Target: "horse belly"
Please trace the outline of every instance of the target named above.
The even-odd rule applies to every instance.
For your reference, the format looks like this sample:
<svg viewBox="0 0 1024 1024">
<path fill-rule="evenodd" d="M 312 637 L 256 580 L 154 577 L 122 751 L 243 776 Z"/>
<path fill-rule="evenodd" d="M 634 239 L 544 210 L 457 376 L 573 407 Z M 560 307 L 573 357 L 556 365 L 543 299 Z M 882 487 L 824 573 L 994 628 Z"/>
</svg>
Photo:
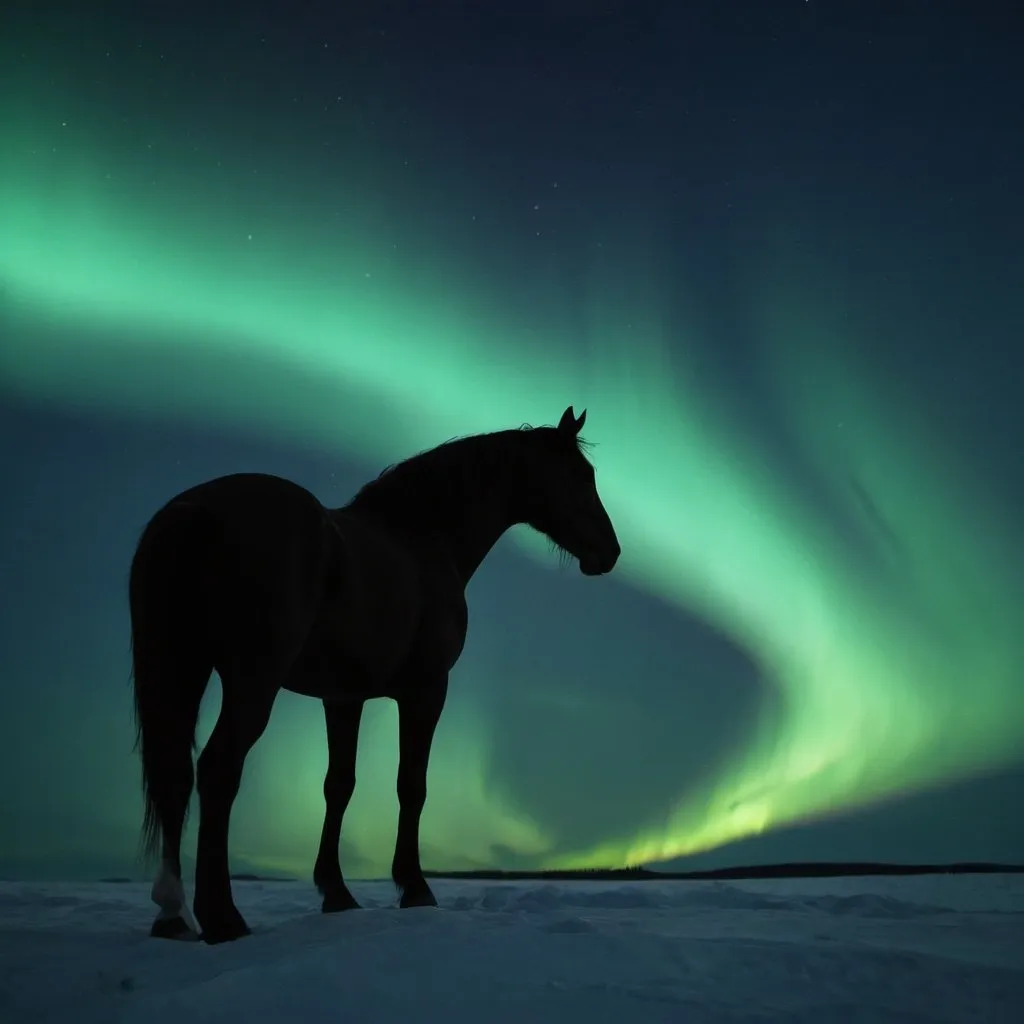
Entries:
<svg viewBox="0 0 1024 1024">
<path fill-rule="evenodd" d="M 284 688 L 299 695 L 335 702 L 363 701 L 380 697 L 395 696 L 392 681 L 395 677 L 394 673 L 388 676 L 367 669 L 365 665 L 353 660 L 347 662 L 336 656 L 326 663 L 310 663 L 301 659 L 292 669 Z"/>
<path fill-rule="evenodd" d="M 367 699 L 393 695 L 395 681 L 405 667 L 412 649 L 420 616 L 419 596 L 414 577 L 409 573 L 397 572 L 347 575 L 342 581 L 337 594 L 326 600 L 305 648 L 291 674 L 287 689 L 322 699 Z"/>
</svg>

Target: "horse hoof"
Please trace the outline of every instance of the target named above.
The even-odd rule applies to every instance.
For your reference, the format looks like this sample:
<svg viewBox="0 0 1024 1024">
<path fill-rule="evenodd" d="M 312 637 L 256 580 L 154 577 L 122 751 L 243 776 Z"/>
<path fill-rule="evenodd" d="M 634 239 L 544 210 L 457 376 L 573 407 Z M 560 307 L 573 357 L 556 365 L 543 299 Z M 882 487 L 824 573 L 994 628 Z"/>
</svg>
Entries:
<svg viewBox="0 0 1024 1024">
<path fill-rule="evenodd" d="M 225 915 L 223 919 L 202 926 L 201 940 L 210 945 L 233 941 L 248 936 L 251 932 L 245 921 L 236 909 L 232 913 Z"/>
<path fill-rule="evenodd" d="M 209 945 L 214 945 L 238 940 L 239 939 L 251 935 L 251 930 L 244 924 L 239 928 L 209 929 L 204 929 L 200 937 L 202 941 Z"/>
<path fill-rule="evenodd" d="M 360 906 L 351 894 L 347 889 L 343 889 L 337 892 L 325 894 L 322 903 L 322 912 L 326 914 L 346 911 L 356 909 L 360 909 Z"/>
<path fill-rule="evenodd" d="M 399 903 L 401 909 L 428 907 L 437 907 L 437 901 L 429 887 L 422 890 L 403 893 Z"/>
<path fill-rule="evenodd" d="M 150 934 L 154 938 L 169 939 L 173 940 L 194 942 L 199 940 L 199 934 L 180 916 L 165 918 L 159 918 L 153 923 Z"/>
</svg>

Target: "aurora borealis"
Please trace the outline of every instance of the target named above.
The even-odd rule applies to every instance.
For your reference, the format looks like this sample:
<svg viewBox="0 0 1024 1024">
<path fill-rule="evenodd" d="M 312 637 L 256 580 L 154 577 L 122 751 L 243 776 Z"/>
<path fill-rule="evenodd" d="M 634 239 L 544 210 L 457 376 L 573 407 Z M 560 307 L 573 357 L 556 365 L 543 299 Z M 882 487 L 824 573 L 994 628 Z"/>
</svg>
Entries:
<svg viewBox="0 0 1024 1024">
<path fill-rule="evenodd" d="M 35 780 L 5 796 L 13 863 L 54 856 L 120 864 L 130 857 L 139 810 L 128 706 L 124 578 L 138 528 L 177 489 L 216 473 L 259 467 L 296 478 L 336 505 L 385 464 L 458 434 L 555 420 L 567 403 L 586 409 L 600 488 L 624 549 L 614 576 L 592 583 L 560 570 L 543 543 L 521 533 L 499 547 L 470 589 L 471 634 L 436 741 L 423 832 L 425 866 L 594 866 L 671 860 L 835 814 L 865 814 L 877 803 L 1018 766 L 1024 737 L 1024 603 L 1021 326 L 1024 145 L 1000 134 L 998 109 L 1019 109 L 1024 87 L 1011 73 L 1012 41 L 982 17 L 826 14 L 803 2 L 733 18 L 565 3 L 493 22 L 442 2 L 436 19 L 401 8 L 344 17 L 316 3 L 300 21 L 257 6 L 244 18 L 153 10 L 71 14 L 57 26 L 26 25 L 4 41 L 0 106 L 0 399 L 3 403 L 4 556 L 12 565 L 4 639 L 0 763 Z M 319 830 L 326 751 L 319 705 L 286 694 L 247 769 L 232 846 L 251 866 L 309 875 Z M 371 704 L 363 718 L 357 789 L 342 835 L 349 872 L 379 873 L 390 860 L 396 816 L 394 708 Z M 54 598 L 77 572 L 82 603 Z M 78 824 L 56 829 L 48 805 Z M 202 735 L 217 712 L 212 686 Z"/>
</svg>

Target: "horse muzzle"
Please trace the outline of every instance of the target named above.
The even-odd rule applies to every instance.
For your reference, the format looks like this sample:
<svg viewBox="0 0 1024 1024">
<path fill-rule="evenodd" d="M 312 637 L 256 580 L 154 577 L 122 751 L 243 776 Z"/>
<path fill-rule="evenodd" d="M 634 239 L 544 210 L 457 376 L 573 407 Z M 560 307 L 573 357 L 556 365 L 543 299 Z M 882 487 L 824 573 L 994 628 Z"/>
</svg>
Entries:
<svg viewBox="0 0 1024 1024">
<path fill-rule="evenodd" d="M 581 573 L 586 576 L 597 576 L 606 574 L 612 571 L 618 560 L 621 550 L 617 545 L 615 550 L 598 553 L 590 553 L 579 558 L 579 565 Z"/>
</svg>

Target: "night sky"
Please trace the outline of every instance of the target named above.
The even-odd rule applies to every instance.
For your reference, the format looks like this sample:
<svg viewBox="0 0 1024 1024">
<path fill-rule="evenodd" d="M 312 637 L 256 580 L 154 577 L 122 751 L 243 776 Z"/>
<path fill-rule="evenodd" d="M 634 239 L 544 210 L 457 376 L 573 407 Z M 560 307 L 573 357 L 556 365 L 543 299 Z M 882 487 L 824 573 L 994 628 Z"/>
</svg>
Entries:
<svg viewBox="0 0 1024 1024">
<path fill-rule="evenodd" d="M 505 537 L 470 586 L 470 635 L 435 742 L 423 831 L 424 866 L 434 868 L 728 864 L 813 859 L 1024 861 L 1024 459 L 1024 74 L 1024 12 L 1011 1 L 654 0 L 197 2 L 9 3 L 0 21 L 0 396 L 0 876 L 88 878 L 133 874 L 141 806 L 130 702 L 126 580 L 134 544 L 149 515 L 180 489 L 229 471 L 278 472 L 337 506 L 385 465 L 458 434 L 557 421 L 566 404 L 585 409 L 599 485 L 624 549 L 612 576 L 587 580 L 523 531 Z M 267 733 L 249 759 L 231 835 L 236 869 L 310 874 L 320 830 L 326 748 L 320 704 L 283 693 Z M 397 826 L 395 706 L 377 701 L 364 713 L 357 788 L 343 835 L 343 866 L 350 877 L 385 874 Z M 200 738 L 213 727 L 220 689 L 209 687 Z"/>
</svg>

